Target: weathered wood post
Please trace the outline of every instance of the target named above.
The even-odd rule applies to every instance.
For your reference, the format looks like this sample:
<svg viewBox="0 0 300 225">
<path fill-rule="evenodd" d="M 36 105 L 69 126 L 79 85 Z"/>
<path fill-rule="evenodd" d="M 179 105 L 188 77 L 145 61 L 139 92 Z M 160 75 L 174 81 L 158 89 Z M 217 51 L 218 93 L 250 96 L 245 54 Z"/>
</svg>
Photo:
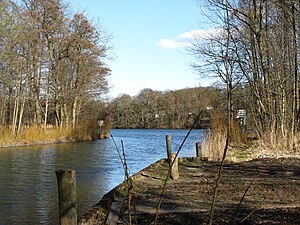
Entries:
<svg viewBox="0 0 300 225">
<path fill-rule="evenodd" d="M 208 161 L 208 151 L 207 147 L 204 146 L 203 142 L 197 142 L 196 145 L 196 157 L 202 159 L 200 160 Z"/>
<path fill-rule="evenodd" d="M 167 155 L 168 161 L 170 166 L 171 164 L 171 154 L 172 150 L 171 143 L 171 135 L 166 135 L 166 143 Z"/>
<path fill-rule="evenodd" d="M 166 135 L 166 142 L 167 156 L 170 169 L 170 175 L 171 179 L 175 180 L 179 178 L 178 165 L 178 159 L 176 156 L 176 153 L 172 153 L 171 140 L 171 135 Z M 176 159 L 174 158 L 176 157 Z"/>
<path fill-rule="evenodd" d="M 77 206 L 76 185 L 76 175 L 75 171 L 67 171 L 57 170 L 59 171 L 55 171 L 57 179 L 58 185 L 58 189 L 59 211 L 59 224 L 62 225 L 77 225 Z"/>
<path fill-rule="evenodd" d="M 178 157 L 176 157 L 176 153 L 171 153 L 170 156 L 170 164 L 171 162 L 170 166 L 171 164 L 170 173 L 171 179 L 176 180 L 179 178 L 178 163 Z"/>
<path fill-rule="evenodd" d="M 199 158 L 201 154 L 201 144 L 202 143 L 198 142 L 196 144 L 196 157 Z"/>
</svg>

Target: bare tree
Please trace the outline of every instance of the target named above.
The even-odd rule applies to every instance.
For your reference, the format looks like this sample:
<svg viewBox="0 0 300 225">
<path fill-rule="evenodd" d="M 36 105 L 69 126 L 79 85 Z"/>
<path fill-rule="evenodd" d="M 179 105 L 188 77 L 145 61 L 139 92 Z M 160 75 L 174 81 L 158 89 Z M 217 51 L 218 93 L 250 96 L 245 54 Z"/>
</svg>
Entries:
<svg viewBox="0 0 300 225">
<path fill-rule="evenodd" d="M 299 11 L 299 2 L 291 0 L 287 1 L 271 0 L 273 1 L 258 1 L 254 0 L 248 1 L 231 1 L 211 0 L 206 2 L 207 6 L 214 12 L 220 12 L 227 10 L 229 13 L 230 37 L 230 41 L 228 45 L 228 58 L 229 62 L 228 67 L 232 72 L 231 79 L 227 80 L 222 72 L 226 71 L 221 59 L 225 59 L 226 38 L 222 39 L 222 35 L 210 38 L 208 41 L 198 41 L 191 47 L 196 58 L 202 60 L 194 65 L 195 68 L 202 72 L 204 67 L 210 75 L 214 75 L 220 78 L 223 82 L 228 84 L 232 83 L 233 92 L 236 83 L 237 85 L 242 80 L 245 85 L 250 87 L 254 101 L 251 107 L 256 129 L 258 133 L 262 136 L 266 133 L 272 133 L 271 142 L 277 140 L 277 135 L 290 139 L 289 137 L 294 135 L 298 122 L 296 117 L 299 106 L 298 75 L 299 45 L 298 47 L 299 27 L 298 19 Z M 226 24 L 219 19 L 218 27 L 224 27 Z M 218 14 L 220 19 L 222 15 Z M 204 42 L 207 47 L 203 46 Z"/>
<path fill-rule="evenodd" d="M 79 122 L 80 116 L 87 109 L 84 105 L 95 100 L 100 101 L 108 89 L 107 76 L 111 72 L 106 64 L 109 50 L 109 36 L 99 27 L 94 26 L 82 13 L 68 16 L 66 12 L 69 7 L 60 0 L 25 0 L 19 1 L 5 0 L 0 2 L 1 29 L 0 34 L 1 61 L 0 66 L 0 90 L 1 94 L 0 119 L 1 124 L 10 126 L 14 134 L 18 133 L 24 120 L 27 124 L 46 127 L 47 123 L 55 123 L 62 128 L 71 125 L 74 129 Z"/>
</svg>

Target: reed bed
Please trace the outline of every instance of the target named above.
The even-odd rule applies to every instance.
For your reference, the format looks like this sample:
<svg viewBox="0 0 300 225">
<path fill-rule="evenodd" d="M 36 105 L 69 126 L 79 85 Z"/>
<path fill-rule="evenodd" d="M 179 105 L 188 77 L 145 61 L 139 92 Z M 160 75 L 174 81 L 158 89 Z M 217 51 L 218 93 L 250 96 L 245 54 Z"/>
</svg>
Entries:
<svg viewBox="0 0 300 225">
<path fill-rule="evenodd" d="M 52 143 L 71 142 L 87 140 L 92 140 L 98 138 L 97 127 L 93 124 L 89 123 L 81 125 L 74 129 L 67 127 L 62 127 L 64 128 L 54 126 L 50 128 L 46 128 L 37 126 L 25 126 L 21 128 L 18 134 L 12 132 L 11 127 L 0 126 L 0 147 L 19 146 L 25 145 L 46 144 Z"/>
</svg>

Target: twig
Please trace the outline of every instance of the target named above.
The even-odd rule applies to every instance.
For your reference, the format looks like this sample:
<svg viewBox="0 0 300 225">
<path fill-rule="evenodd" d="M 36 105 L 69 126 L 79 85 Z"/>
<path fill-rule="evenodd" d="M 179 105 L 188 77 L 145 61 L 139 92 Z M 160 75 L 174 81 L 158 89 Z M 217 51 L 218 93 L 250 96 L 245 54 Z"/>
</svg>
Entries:
<svg viewBox="0 0 300 225">
<path fill-rule="evenodd" d="M 262 204 L 264 203 L 260 203 L 259 207 L 256 207 L 256 209 L 253 209 L 248 215 L 243 218 L 245 219 L 242 219 L 239 223 L 241 224 L 242 223 L 247 219 L 255 212 L 261 209 L 262 208 Z M 271 191 L 270 189 L 267 194 L 268 195 Z"/>
<path fill-rule="evenodd" d="M 132 184 L 129 179 L 129 176 L 127 164 L 125 150 L 123 141 L 121 139 L 122 150 L 124 163 L 124 167 L 125 181 L 127 186 L 128 207 L 128 211 L 129 225 L 133 224 L 132 223 L 131 212 L 131 196 L 132 198 L 131 194 Z"/>
<path fill-rule="evenodd" d="M 231 132 L 231 111 L 232 107 L 231 103 L 232 99 L 231 97 L 232 91 L 232 82 L 231 78 L 229 74 L 229 53 L 228 55 L 229 48 L 230 34 L 229 13 L 228 6 L 229 2 L 230 1 L 226 0 L 225 16 L 226 24 L 227 27 L 225 28 L 227 31 L 226 47 L 225 66 L 226 79 L 227 89 L 226 87 L 227 93 L 227 123 L 227 132 L 226 143 L 224 149 L 223 155 L 220 167 L 217 178 L 215 187 L 214 194 L 211 206 L 210 213 L 209 225 L 212 225 L 213 221 L 213 215 L 215 207 L 215 203 L 217 198 L 219 184 L 223 170 L 224 165 L 226 156 L 227 154 L 229 144 Z"/>
<path fill-rule="evenodd" d="M 252 185 L 255 179 L 256 178 L 253 178 L 250 183 L 247 187 L 246 190 L 245 190 L 243 195 L 242 198 L 241 198 L 236 210 L 236 211 L 231 221 L 232 221 L 231 224 L 232 224 L 235 219 L 237 215 L 241 205 L 248 191 Z"/>
<path fill-rule="evenodd" d="M 117 150 L 118 155 L 122 164 L 122 166 L 124 170 L 124 181 L 126 184 L 127 189 L 128 205 L 128 209 L 129 223 L 130 225 L 132 224 L 131 211 L 132 188 L 133 188 L 131 180 L 129 178 L 129 172 L 126 159 L 125 147 L 124 146 L 123 140 L 121 140 L 122 151 L 122 155 L 119 149 L 111 132 L 109 130 L 110 135 Z M 126 195 L 125 194 L 126 189 L 125 191 L 124 189 L 124 196 L 122 205 L 124 205 Z M 125 211 L 123 207 L 121 208 Z M 123 155 L 123 157 L 121 156 Z"/>
<path fill-rule="evenodd" d="M 223 171 L 225 160 L 228 148 L 229 142 L 229 135 L 227 135 L 226 139 L 226 143 L 224 149 L 224 151 L 220 167 L 217 178 L 214 191 L 214 195 L 213 198 L 209 215 L 210 215 L 209 224 L 210 225 L 212 225 L 213 220 L 213 216 L 215 205 L 215 204 L 217 197 L 219 183 L 221 176 L 221 175 Z"/>
<path fill-rule="evenodd" d="M 162 191 L 161 191 L 157 206 L 156 211 L 155 219 L 154 224 L 155 225 L 157 225 L 158 218 L 159 214 L 159 212 L 161 205 L 163 197 L 163 195 L 165 192 L 168 180 L 170 177 L 171 169 L 175 161 L 179 154 L 182 149 L 185 142 L 189 136 L 191 132 L 194 128 L 200 117 L 201 113 L 199 113 L 193 123 L 192 126 L 186 135 L 179 148 L 178 151 L 177 151 L 174 159 L 170 164 L 167 175 L 166 175 L 163 186 Z"/>
<path fill-rule="evenodd" d="M 119 149 L 111 132 L 110 130 L 109 132 L 111 137 L 113 141 L 114 145 L 116 148 L 118 155 L 123 167 L 124 170 L 125 168 L 124 167 L 124 163 Z"/>
<path fill-rule="evenodd" d="M 123 140 L 121 140 L 122 150 L 123 155 L 124 169 L 125 179 L 128 180 L 129 176 L 127 164 L 125 150 Z"/>
<path fill-rule="evenodd" d="M 255 212 L 259 209 L 253 209 L 246 217 L 239 222 L 241 224 L 242 223 L 247 219 Z"/>
</svg>

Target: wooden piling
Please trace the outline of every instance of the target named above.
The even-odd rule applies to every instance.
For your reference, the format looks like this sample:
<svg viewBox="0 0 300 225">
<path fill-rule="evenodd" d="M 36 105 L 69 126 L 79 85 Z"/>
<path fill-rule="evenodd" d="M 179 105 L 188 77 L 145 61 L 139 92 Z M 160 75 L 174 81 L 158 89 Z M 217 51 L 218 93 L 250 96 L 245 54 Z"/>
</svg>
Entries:
<svg viewBox="0 0 300 225">
<path fill-rule="evenodd" d="M 171 153 L 170 156 L 171 167 L 170 172 L 171 179 L 176 180 L 179 178 L 178 163 L 178 157 L 176 157 L 176 153 Z"/>
<path fill-rule="evenodd" d="M 167 156 L 169 164 L 170 166 L 171 164 L 171 159 L 170 161 L 171 157 L 172 148 L 171 145 L 171 135 L 166 135 L 166 142 Z"/>
<path fill-rule="evenodd" d="M 196 157 L 199 158 L 201 154 L 201 144 L 202 143 L 198 142 L 196 144 Z"/>
<path fill-rule="evenodd" d="M 55 171 L 57 179 L 58 185 L 58 189 L 59 211 L 59 224 L 62 225 L 77 225 L 77 205 L 76 184 L 76 175 L 75 171 L 66 171 L 58 170 L 60 171 Z"/>
</svg>

